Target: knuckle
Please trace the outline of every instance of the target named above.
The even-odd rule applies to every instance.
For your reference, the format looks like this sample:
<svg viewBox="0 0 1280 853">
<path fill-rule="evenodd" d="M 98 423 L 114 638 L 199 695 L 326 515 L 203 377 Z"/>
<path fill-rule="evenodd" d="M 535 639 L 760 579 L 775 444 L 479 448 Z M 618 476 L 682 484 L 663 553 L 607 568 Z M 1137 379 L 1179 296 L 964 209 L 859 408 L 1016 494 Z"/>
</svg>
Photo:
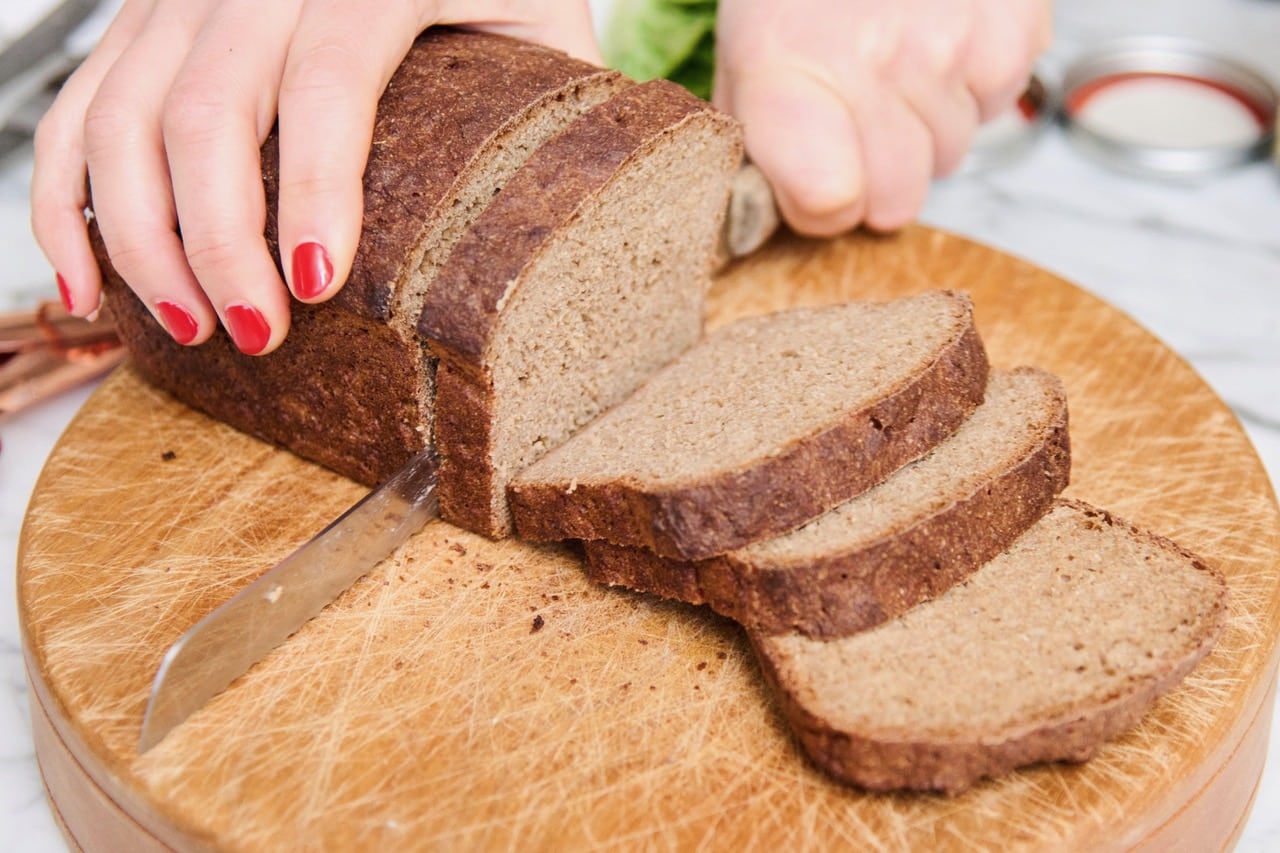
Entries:
<svg viewBox="0 0 1280 853">
<path fill-rule="evenodd" d="M 947 79 L 964 67 L 972 40 L 971 22 L 962 16 L 939 22 L 937 26 L 927 27 L 904 27 L 897 56 L 898 65 L 913 73 L 925 75 L 937 79 Z"/>
<path fill-rule="evenodd" d="M 86 153 L 91 155 L 100 151 L 118 146 L 138 133 L 140 124 L 137 107 L 130 99 L 104 93 L 97 96 L 90 102 L 86 110 L 84 120 L 84 141 Z"/>
<path fill-rule="evenodd" d="M 361 82 L 371 77 L 371 64 L 352 45 L 337 41 L 327 41 L 307 48 L 289 59 L 281 82 L 280 93 L 282 98 L 300 96 L 325 100 L 341 100 L 353 97 Z"/>
<path fill-rule="evenodd" d="M 166 141 L 191 142 L 205 139 L 227 125 L 234 111 L 233 101 L 230 90 L 218 80 L 194 76 L 184 76 L 176 81 L 165 97 L 161 120 L 163 133 Z"/>
<path fill-rule="evenodd" d="M 133 286 L 151 279 L 151 271 L 154 265 L 155 251 L 152 242 L 134 236 L 110 239 L 104 234 L 104 240 L 107 246 L 107 253 L 112 265 L 122 278 Z"/>
<path fill-rule="evenodd" d="M 207 276 L 226 276 L 236 268 L 242 255 L 242 249 L 238 242 L 226 235 L 210 235 L 184 238 L 184 250 L 191 269 L 202 279 Z"/>
<path fill-rule="evenodd" d="M 281 181 L 279 189 L 280 200 L 307 198 L 312 200 L 359 198 L 362 191 L 358 176 L 354 181 L 348 177 L 328 172 L 293 176 Z"/>
</svg>

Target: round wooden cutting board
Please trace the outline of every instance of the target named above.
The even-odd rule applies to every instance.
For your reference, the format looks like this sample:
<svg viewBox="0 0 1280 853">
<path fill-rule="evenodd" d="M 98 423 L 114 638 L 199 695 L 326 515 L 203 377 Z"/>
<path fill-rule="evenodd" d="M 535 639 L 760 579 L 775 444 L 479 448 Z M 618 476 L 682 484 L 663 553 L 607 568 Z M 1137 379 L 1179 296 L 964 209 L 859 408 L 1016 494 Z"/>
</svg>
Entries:
<svg viewBox="0 0 1280 853">
<path fill-rule="evenodd" d="M 1069 492 L 1178 541 L 1225 571 L 1231 586 L 1230 621 L 1214 652 L 1136 728 L 1084 765 L 1038 765 L 957 796 L 871 795 L 832 783 L 799 753 L 737 626 L 703 610 L 591 585 L 571 549 L 488 541 L 436 521 L 144 756 L 135 749 L 150 682 L 166 647 L 198 619 L 317 531 L 364 492 L 352 483 L 187 410 L 121 368 L 95 393 L 53 452 L 30 504 L 19 555 L 19 600 L 30 679 L 36 747 L 52 804 L 72 843 L 86 849 L 580 849 L 585 847 L 759 849 L 1219 848 L 1229 846 L 1242 827 L 1266 755 L 1280 605 L 1280 515 L 1268 478 L 1234 416 L 1184 361 L 1116 309 L 1032 265 L 947 234 L 916 227 L 890 239 L 861 235 L 824 243 L 784 237 L 719 277 L 711 297 L 710 325 L 790 305 L 897 296 L 941 286 L 969 292 L 994 366 L 1036 364 L 1064 378 L 1071 408 L 1074 473 Z"/>
</svg>

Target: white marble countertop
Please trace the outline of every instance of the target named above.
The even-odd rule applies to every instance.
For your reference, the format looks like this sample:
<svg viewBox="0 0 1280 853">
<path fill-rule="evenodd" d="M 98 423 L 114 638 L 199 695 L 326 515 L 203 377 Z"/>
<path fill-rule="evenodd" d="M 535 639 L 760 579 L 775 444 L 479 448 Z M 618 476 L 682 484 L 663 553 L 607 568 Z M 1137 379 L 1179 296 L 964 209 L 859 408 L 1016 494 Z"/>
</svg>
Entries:
<svg viewBox="0 0 1280 853">
<path fill-rule="evenodd" d="M 1006 168 L 949 179 L 936 185 L 922 220 L 1007 250 L 1067 278 L 1130 314 L 1187 359 L 1238 415 L 1274 482 L 1280 482 L 1280 168 L 1261 162 L 1195 185 L 1173 185 L 1119 176 L 1083 158 L 1052 130 L 1026 159 Z M 1059 0 L 1056 10 L 1058 37 L 1044 67 L 1050 77 L 1084 47 L 1113 36 L 1144 33 L 1194 36 L 1253 64 L 1280 82 L 1280 2 L 1265 0 Z M 0 849 L 39 852 L 66 849 L 47 809 L 31 743 L 25 681 L 15 604 L 11 593 L 0 602 Z M 82 388 L 0 424 L 0 572 L 12 590 L 17 542 L 26 504 L 43 464 L 59 435 L 92 389 Z M 27 192 L 31 157 L 22 151 L 0 163 L 0 311 L 31 307 L 39 299 L 56 298 L 52 275 L 29 234 Z M 1239 849 L 1249 851 L 1280 850 L 1280 746 L 1271 747 L 1267 768 Z"/>
</svg>

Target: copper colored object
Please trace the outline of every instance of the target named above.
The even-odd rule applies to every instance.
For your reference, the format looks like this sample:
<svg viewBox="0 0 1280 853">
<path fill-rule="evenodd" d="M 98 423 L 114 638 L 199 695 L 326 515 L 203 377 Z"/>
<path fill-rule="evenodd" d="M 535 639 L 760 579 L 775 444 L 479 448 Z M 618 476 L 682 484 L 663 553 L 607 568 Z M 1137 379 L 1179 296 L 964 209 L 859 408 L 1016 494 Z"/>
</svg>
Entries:
<svg viewBox="0 0 1280 853">
<path fill-rule="evenodd" d="M 71 316 L 57 302 L 44 302 L 31 311 L 0 314 L 0 420 L 103 374 L 125 358 L 125 350 L 112 324 L 104 320 L 90 321 Z"/>
</svg>

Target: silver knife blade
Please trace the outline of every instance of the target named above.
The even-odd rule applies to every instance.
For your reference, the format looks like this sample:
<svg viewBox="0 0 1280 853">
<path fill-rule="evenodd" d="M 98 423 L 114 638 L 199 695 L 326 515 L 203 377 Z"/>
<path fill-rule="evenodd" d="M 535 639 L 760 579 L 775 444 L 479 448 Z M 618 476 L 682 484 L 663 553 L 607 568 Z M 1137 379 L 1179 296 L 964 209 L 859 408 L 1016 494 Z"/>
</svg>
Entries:
<svg viewBox="0 0 1280 853">
<path fill-rule="evenodd" d="M 439 457 L 431 447 L 415 455 L 405 466 L 298 549 L 195 624 L 168 649 L 154 679 L 137 749 L 142 754 L 160 742 L 168 733 L 306 623 L 437 514 L 436 487 Z"/>
</svg>

